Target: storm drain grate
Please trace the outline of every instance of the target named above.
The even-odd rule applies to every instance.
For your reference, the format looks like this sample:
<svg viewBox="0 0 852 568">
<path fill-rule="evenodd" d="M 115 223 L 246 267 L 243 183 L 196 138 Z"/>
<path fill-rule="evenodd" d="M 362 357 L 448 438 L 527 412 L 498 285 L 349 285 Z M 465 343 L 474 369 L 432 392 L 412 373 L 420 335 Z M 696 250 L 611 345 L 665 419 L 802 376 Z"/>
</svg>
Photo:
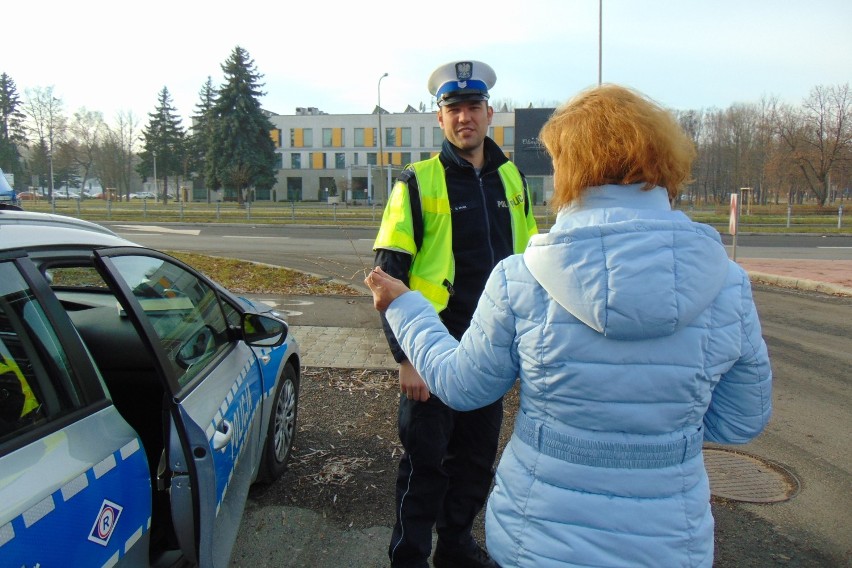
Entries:
<svg viewBox="0 0 852 568">
<path fill-rule="evenodd" d="M 771 503 L 789 500 L 799 492 L 799 481 L 792 473 L 779 465 L 746 453 L 714 448 L 705 448 L 703 452 L 705 465 L 710 483 L 711 495 L 737 501 L 757 503 Z"/>
</svg>

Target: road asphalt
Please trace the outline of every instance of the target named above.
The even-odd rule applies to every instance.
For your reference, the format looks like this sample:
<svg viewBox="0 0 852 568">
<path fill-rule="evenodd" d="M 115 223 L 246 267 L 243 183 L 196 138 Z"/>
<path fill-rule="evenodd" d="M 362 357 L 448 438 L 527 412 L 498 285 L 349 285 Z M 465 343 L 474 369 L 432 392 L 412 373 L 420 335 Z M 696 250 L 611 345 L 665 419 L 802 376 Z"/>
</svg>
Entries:
<svg viewBox="0 0 852 568">
<path fill-rule="evenodd" d="M 272 305 L 284 313 L 301 348 L 303 366 L 316 367 L 388 369 L 397 367 L 389 352 L 378 314 L 373 310 L 371 298 L 364 287 L 364 296 L 250 296 Z M 852 260 L 822 260 L 744 259 L 737 262 L 746 269 L 752 282 L 835 295 L 852 296 Z"/>
</svg>

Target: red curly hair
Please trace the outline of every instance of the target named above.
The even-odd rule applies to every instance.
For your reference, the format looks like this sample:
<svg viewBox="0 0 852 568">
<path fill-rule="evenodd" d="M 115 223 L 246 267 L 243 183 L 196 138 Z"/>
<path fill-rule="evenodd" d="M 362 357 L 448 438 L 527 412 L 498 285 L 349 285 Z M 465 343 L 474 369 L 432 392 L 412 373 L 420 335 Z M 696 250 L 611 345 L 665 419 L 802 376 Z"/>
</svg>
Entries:
<svg viewBox="0 0 852 568">
<path fill-rule="evenodd" d="M 644 182 L 643 190 L 657 186 L 666 187 L 670 200 L 675 198 L 685 183 L 689 181 L 692 163 L 696 155 L 694 144 L 679 125 L 672 114 L 642 94 L 617 85 L 607 84 L 588 89 L 557 109 L 541 130 L 540 138 L 552 158 L 554 170 L 554 192 L 551 203 L 554 210 L 558 211 L 578 199 L 587 187 L 609 184 L 623 185 Z"/>
</svg>

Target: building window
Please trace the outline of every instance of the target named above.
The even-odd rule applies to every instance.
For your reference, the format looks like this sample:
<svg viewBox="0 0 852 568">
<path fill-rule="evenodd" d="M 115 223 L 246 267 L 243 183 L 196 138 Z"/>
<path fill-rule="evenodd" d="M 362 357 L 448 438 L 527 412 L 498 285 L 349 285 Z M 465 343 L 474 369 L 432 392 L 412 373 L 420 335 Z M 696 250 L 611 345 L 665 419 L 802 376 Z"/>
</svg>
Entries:
<svg viewBox="0 0 852 568">
<path fill-rule="evenodd" d="M 294 169 L 301 169 L 301 154 L 299 153 L 292 153 L 291 156 L 291 168 Z"/>
<path fill-rule="evenodd" d="M 367 153 L 366 154 L 367 164 L 369 165 L 373 165 L 373 166 L 377 165 L 377 153 L 373 152 L 369 152 Z"/>
<path fill-rule="evenodd" d="M 302 177 L 287 177 L 287 201 L 302 201 Z"/>
<path fill-rule="evenodd" d="M 319 185 L 322 193 L 322 197 L 326 198 L 331 197 L 338 196 L 338 192 L 335 179 L 332 177 L 319 177 Z"/>
<path fill-rule="evenodd" d="M 270 131 L 270 135 L 273 142 L 275 148 L 282 148 L 281 137 L 281 129 L 274 129 Z"/>
<path fill-rule="evenodd" d="M 431 152 L 420 152 L 420 156 L 419 159 L 421 160 L 425 160 L 430 158 L 431 156 Z"/>
<path fill-rule="evenodd" d="M 311 155 L 311 169 L 326 169 L 326 154 L 323 152 L 312 152 Z"/>
<path fill-rule="evenodd" d="M 346 165 L 345 160 L 345 153 L 339 152 L 335 154 L 335 169 L 345 169 Z"/>
<path fill-rule="evenodd" d="M 503 140 L 503 146 L 515 146 L 515 127 L 504 127 Z"/>
<path fill-rule="evenodd" d="M 354 145 L 357 147 L 377 147 L 376 136 L 376 128 L 356 128 L 354 132 Z"/>
<path fill-rule="evenodd" d="M 290 145 L 295 148 L 302 147 L 313 147 L 313 130 L 308 128 L 294 128 L 290 130 Z"/>
<path fill-rule="evenodd" d="M 322 147 L 343 147 L 344 130 L 343 128 L 322 128 Z"/>
<path fill-rule="evenodd" d="M 359 159 L 360 153 L 358 152 L 354 152 L 352 155 L 353 165 L 357 166 L 358 164 L 359 166 Z"/>
<path fill-rule="evenodd" d="M 409 152 L 404 152 L 402 153 L 401 154 L 401 165 L 405 166 L 411 163 L 411 153 Z"/>
<path fill-rule="evenodd" d="M 443 130 L 439 127 L 433 127 L 432 138 L 432 146 L 440 147 L 442 144 L 444 139 L 444 135 Z"/>
<path fill-rule="evenodd" d="M 385 131 L 386 138 L 385 145 L 390 148 L 395 147 L 411 147 L 411 127 L 402 127 L 400 128 L 386 128 Z"/>
<path fill-rule="evenodd" d="M 425 141 L 426 139 L 426 128 L 424 127 L 420 127 L 419 132 L 419 146 L 421 147 L 425 147 L 426 145 Z"/>
<path fill-rule="evenodd" d="M 352 198 L 356 200 L 360 199 L 362 200 L 367 199 L 368 195 L 367 190 L 368 185 L 368 181 L 366 177 L 352 177 Z"/>
</svg>

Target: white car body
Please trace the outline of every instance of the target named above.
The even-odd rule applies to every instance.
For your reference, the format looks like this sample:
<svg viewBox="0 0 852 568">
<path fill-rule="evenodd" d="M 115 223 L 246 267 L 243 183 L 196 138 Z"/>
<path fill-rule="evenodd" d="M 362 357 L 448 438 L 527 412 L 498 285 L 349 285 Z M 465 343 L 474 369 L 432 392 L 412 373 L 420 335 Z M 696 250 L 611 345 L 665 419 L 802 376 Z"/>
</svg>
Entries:
<svg viewBox="0 0 852 568">
<path fill-rule="evenodd" d="M 227 567 L 250 485 L 257 480 L 272 480 L 284 471 L 295 433 L 299 378 L 299 346 L 278 313 L 234 295 L 177 260 L 124 239 L 96 224 L 56 215 L 0 210 L 0 558 L 5 566 L 161 566 L 182 563 Z"/>
</svg>

